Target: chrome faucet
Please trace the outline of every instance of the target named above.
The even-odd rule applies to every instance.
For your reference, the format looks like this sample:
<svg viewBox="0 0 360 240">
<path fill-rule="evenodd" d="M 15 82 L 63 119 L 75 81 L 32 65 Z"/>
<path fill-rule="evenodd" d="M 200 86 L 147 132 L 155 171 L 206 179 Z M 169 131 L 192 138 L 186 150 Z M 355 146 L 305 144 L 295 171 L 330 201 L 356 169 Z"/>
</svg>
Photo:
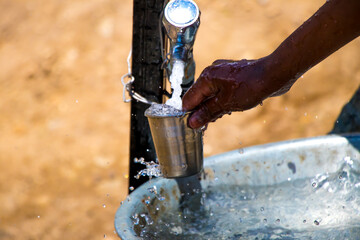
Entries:
<svg viewBox="0 0 360 240">
<path fill-rule="evenodd" d="M 181 111 L 176 111 L 171 114 L 168 113 L 158 114 L 164 110 L 164 105 L 158 104 L 154 104 L 145 111 L 145 115 L 148 119 L 155 148 L 163 178 L 177 178 L 186 177 L 198 174 L 203 169 L 203 152 L 202 131 L 198 129 L 192 129 L 187 126 L 187 120 L 190 113 L 185 114 Z M 184 67 L 184 75 L 182 81 L 181 88 L 175 93 L 180 95 L 180 90 L 184 94 L 187 89 L 194 83 L 195 63 L 193 57 L 193 46 L 195 39 L 196 33 L 200 23 L 200 12 L 198 7 L 194 1 L 190 0 L 170 0 L 164 8 L 162 22 L 167 34 L 170 44 L 169 51 L 167 55 L 168 62 L 166 66 L 167 76 L 170 77 L 174 66 L 180 61 L 182 61 L 181 67 Z"/>
<path fill-rule="evenodd" d="M 182 87 L 182 95 L 186 92 L 189 87 L 194 83 L 195 63 L 193 57 L 193 47 L 197 31 L 200 24 L 200 12 L 198 7 L 194 1 L 190 0 L 172 0 L 165 6 L 162 22 L 170 42 L 170 47 L 169 52 L 170 58 L 166 68 L 167 76 L 171 75 L 173 65 L 174 61 L 183 61 L 185 65 L 184 77 L 181 85 Z"/>
</svg>

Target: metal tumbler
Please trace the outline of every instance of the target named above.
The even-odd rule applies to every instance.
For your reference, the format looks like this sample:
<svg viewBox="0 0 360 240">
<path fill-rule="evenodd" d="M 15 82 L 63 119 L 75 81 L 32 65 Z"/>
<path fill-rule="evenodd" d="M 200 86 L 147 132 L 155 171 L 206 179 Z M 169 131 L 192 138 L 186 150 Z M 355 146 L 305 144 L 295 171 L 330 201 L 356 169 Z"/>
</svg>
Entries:
<svg viewBox="0 0 360 240">
<path fill-rule="evenodd" d="M 155 148 L 163 177 L 168 178 L 174 178 L 191 176 L 200 172 L 203 167 L 203 153 L 202 130 L 198 129 L 192 129 L 187 126 L 187 120 L 189 116 L 189 113 L 184 113 L 177 116 L 172 115 L 170 116 L 160 116 L 152 115 L 148 112 L 145 112 L 145 115 L 148 119 Z"/>
</svg>

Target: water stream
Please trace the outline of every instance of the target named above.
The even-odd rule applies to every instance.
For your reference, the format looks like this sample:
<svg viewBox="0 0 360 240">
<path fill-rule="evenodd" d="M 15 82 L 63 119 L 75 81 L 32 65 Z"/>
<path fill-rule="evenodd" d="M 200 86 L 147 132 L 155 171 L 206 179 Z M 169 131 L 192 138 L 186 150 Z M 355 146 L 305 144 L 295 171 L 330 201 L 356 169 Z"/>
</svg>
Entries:
<svg viewBox="0 0 360 240">
<path fill-rule="evenodd" d="M 181 110 L 182 108 L 182 103 L 181 94 L 182 90 L 181 85 L 184 75 L 184 70 L 185 66 L 184 62 L 179 60 L 174 60 L 173 65 L 172 72 L 169 80 L 171 84 L 171 88 L 173 89 L 172 96 L 169 100 L 166 101 L 166 105 L 172 106 L 176 109 Z"/>
</svg>

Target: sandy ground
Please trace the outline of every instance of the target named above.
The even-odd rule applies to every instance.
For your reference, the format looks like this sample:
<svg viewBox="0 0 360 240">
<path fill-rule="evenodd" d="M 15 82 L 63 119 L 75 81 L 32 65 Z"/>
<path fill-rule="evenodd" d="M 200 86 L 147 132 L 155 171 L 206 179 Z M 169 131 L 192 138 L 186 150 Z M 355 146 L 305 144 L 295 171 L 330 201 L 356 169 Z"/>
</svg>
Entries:
<svg viewBox="0 0 360 240">
<path fill-rule="evenodd" d="M 113 225 L 114 214 L 120 203 L 127 195 L 129 134 L 129 104 L 122 103 L 122 88 L 119 77 L 126 72 L 126 59 L 131 43 L 132 0 L 51 0 L 0 0 L 0 239 L 117 239 Z M 360 82 L 360 39 L 357 39 L 305 74 L 286 95 L 265 101 L 264 106 L 242 113 L 234 113 L 210 125 L 206 133 L 204 149 L 207 156 L 256 144 L 325 134 L 330 131 L 335 120 L 342 107 L 350 98 Z M 270 53 L 278 46 L 280 42 L 322 5 L 324 1 L 274 0 L 244 0 L 236 1 L 214 0 L 210 1 L 198 0 L 198 4 L 202 11 L 202 20 L 195 46 L 195 56 L 198 72 L 217 58 L 258 58 Z"/>
</svg>

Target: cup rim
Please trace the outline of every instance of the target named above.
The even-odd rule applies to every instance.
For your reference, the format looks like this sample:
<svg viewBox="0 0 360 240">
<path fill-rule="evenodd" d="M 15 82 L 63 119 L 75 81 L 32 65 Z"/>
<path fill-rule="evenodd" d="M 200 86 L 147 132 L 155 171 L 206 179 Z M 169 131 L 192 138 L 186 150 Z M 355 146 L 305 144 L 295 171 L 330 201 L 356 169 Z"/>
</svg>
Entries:
<svg viewBox="0 0 360 240">
<path fill-rule="evenodd" d="M 147 118 L 181 118 L 186 116 L 190 114 L 192 112 L 182 112 L 181 114 L 175 115 L 177 114 L 165 115 L 153 115 L 146 113 L 146 110 L 144 114 Z"/>
<path fill-rule="evenodd" d="M 192 113 L 194 111 L 187 111 L 187 112 L 182 110 L 177 113 L 166 115 L 157 115 L 149 114 L 149 111 L 148 111 L 151 107 L 151 106 L 145 110 L 144 115 L 145 116 L 148 118 L 181 118 L 186 116 Z M 157 104 L 160 105 L 165 105 L 164 103 L 162 104 Z"/>
</svg>

